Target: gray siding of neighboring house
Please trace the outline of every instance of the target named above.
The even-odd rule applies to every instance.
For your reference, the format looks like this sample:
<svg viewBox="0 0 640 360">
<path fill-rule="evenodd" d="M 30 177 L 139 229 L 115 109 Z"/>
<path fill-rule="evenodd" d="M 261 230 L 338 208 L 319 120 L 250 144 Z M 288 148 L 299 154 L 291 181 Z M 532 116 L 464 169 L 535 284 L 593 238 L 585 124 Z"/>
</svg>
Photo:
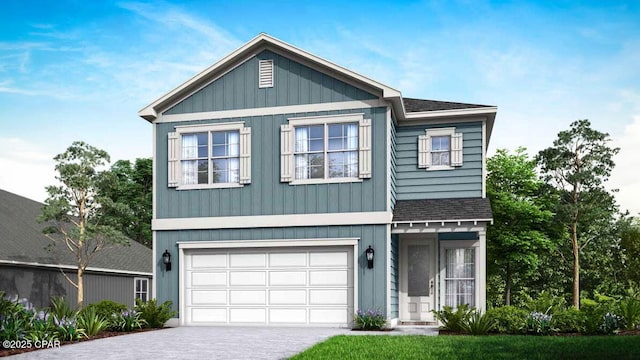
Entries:
<svg viewBox="0 0 640 360">
<path fill-rule="evenodd" d="M 156 173 L 157 184 L 155 201 L 158 218 L 270 215 L 353 212 L 385 211 L 387 199 L 386 152 L 386 107 L 357 109 L 346 111 L 334 111 L 246 117 L 241 118 L 157 124 Z M 304 185 L 292 185 L 280 182 L 280 125 L 287 123 L 289 117 L 342 114 L 346 113 L 364 113 L 364 117 L 372 120 L 372 178 L 360 182 Z M 191 190 L 179 190 L 167 187 L 167 133 L 174 131 L 175 125 L 222 123 L 243 120 L 246 126 L 251 128 L 252 133 L 251 148 L 251 184 L 238 188 Z"/>
<path fill-rule="evenodd" d="M 402 127 L 397 127 L 396 184 L 397 200 L 445 198 L 482 197 L 482 123 L 473 123 L 455 123 L 437 126 L 438 127 L 455 127 L 457 132 L 463 133 L 463 166 L 452 170 L 444 170 L 428 171 L 417 167 L 418 157 L 418 136 L 425 134 L 425 128 L 436 128 L 436 126 L 420 126 Z"/>
<path fill-rule="evenodd" d="M 282 56 L 269 51 L 264 51 L 227 73 L 210 84 L 204 87 L 163 113 L 166 114 L 178 114 L 280 106 L 374 99 L 378 97 Z M 274 86 L 267 88 L 258 88 L 258 60 L 274 60 Z"/>
<path fill-rule="evenodd" d="M 2 265 L 0 269 L 0 290 L 9 295 L 17 295 L 21 298 L 26 298 L 37 307 L 44 307 L 49 306 L 51 297 L 64 297 L 67 302 L 73 306 L 77 300 L 77 290 L 64 277 L 58 269 L 15 266 L 8 266 Z M 125 304 L 129 307 L 134 307 L 134 275 L 123 275 L 95 273 L 86 273 L 84 277 L 84 303 L 88 304 L 98 302 L 102 300 L 110 300 Z M 77 277 L 67 269 L 67 273 L 74 282 Z M 148 276 L 149 280 L 149 288 L 153 283 Z M 148 293 L 151 294 L 151 288 Z"/>
<path fill-rule="evenodd" d="M 157 298 L 159 303 L 169 300 L 173 302 L 174 310 L 179 310 L 179 270 L 177 241 L 186 241 L 259 240 L 284 239 L 354 238 L 359 238 L 357 271 L 359 308 L 364 309 L 379 309 L 386 313 L 386 257 L 387 229 L 387 225 L 359 225 L 355 226 L 333 226 L 311 227 L 233 229 L 223 230 L 215 230 L 158 231 L 156 237 L 156 255 L 159 259 L 166 248 L 172 253 L 172 271 L 168 272 L 158 262 L 156 271 L 157 291 Z M 377 255 L 374 260 L 374 269 L 367 269 L 367 263 L 364 252 L 370 244 L 375 250 Z"/>
<path fill-rule="evenodd" d="M 390 304 L 390 314 L 391 318 L 395 318 L 399 317 L 399 249 L 399 236 L 395 234 L 391 236 L 391 255 L 390 290 L 391 291 L 390 298 L 391 299 Z"/>
</svg>

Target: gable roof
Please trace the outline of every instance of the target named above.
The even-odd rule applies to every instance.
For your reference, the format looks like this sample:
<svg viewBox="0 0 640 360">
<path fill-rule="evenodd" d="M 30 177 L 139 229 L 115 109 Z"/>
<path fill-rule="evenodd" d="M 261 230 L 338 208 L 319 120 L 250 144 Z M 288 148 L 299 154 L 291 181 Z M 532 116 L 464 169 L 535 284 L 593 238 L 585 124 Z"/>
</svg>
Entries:
<svg viewBox="0 0 640 360">
<path fill-rule="evenodd" d="M 390 102 L 397 121 L 447 118 L 454 117 L 480 115 L 488 118 L 488 137 L 489 139 L 497 110 L 495 106 L 480 105 L 408 98 L 403 99 L 400 91 L 315 55 L 273 37 L 265 33 L 261 33 L 257 36 L 236 50 L 153 102 L 140 110 L 137 114 L 152 123 L 161 113 L 188 96 L 215 80 L 262 51 L 267 49 L 324 73 L 328 73 L 340 80 L 374 94 L 385 100 Z"/>
<path fill-rule="evenodd" d="M 37 224 L 36 217 L 40 215 L 43 204 L 0 189 L 0 264 L 32 265 L 53 266 L 51 265 L 75 266 L 76 264 L 71 253 L 64 249 L 50 251 L 46 249 L 52 242 L 41 232 L 48 224 Z M 97 254 L 90 264 L 88 270 L 104 271 L 151 275 L 152 269 L 152 250 L 132 240 L 129 246 L 119 246 L 103 250 Z"/>
<path fill-rule="evenodd" d="M 397 200 L 393 212 L 393 222 L 416 222 L 439 221 L 489 221 L 493 218 L 489 198 L 447 198 L 444 199 Z"/>
</svg>

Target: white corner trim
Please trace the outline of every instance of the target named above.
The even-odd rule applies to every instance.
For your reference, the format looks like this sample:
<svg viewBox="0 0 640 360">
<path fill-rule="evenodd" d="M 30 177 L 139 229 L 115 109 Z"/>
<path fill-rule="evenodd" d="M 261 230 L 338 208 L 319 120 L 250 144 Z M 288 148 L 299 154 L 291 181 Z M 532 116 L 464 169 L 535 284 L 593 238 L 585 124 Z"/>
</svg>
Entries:
<svg viewBox="0 0 640 360">
<path fill-rule="evenodd" d="M 174 218 L 152 219 L 152 230 L 167 230 L 212 229 L 249 228 L 272 227 L 326 226 L 337 225 L 360 225 L 387 224 L 391 223 L 392 217 L 392 213 L 387 211 L 381 211 L 377 212 L 324 213 L 275 215 L 245 216 L 206 217 L 186 218 Z"/>
<path fill-rule="evenodd" d="M 208 249 L 231 248 L 268 248 L 272 247 L 276 248 L 283 247 L 307 247 L 330 246 L 353 246 L 358 244 L 359 238 L 314 238 L 310 239 L 292 239 L 270 240 L 240 240 L 218 241 L 181 241 L 177 242 L 180 250 L 187 249 Z"/>
<path fill-rule="evenodd" d="M 151 293 L 152 299 L 156 299 L 157 297 L 157 259 L 156 250 L 157 246 L 156 231 L 152 231 L 152 265 L 153 263 L 152 270 L 152 286 Z M 155 213 L 154 216 L 155 218 Z"/>
<path fill-rule="evenodd" d="M 488 145 L 486 136 L 487 132 L 486 125 L 486 120 L 483 120 L 482 125 L 482 132 L 481 151 L 482 157 L 481 155 L 482 165 L 482 198 L 486 198 L 486 187 L 487 167 L 487 161 L 486 157 L 487 151 L 487 145 Z"/>
<path fill-rule="evenodd" d="M 186 311 L 185 292 L 186 294 L 185 284 L 186 282 L 184 278 L 186 276 L 185 267 L 185 256 L 183 248 L 178 248 L 178 262 L 179 260 L 178 272 L 179 282 L 178 280 L 179 303 L 179 315 L 178 313 L 180 327 L 186 325 Z"/>
<path fill-rule="evenodd" d="M 230 110 L 177 114 L 164 114 L 153 122 L 156 123 L 181 122 L 187 121 L 210 120 L 256 116 L 273 115 L 298 113 L 311 112 L 348 110 L 366 108 L 385 107 L 389 104 L 382 100 L 376 99 L 371 100 L 362 100 L 338 102 L 295 105 Z"/>
<path fill-rule="evenodd" d="M 73 270 L 77 270 L 77 266 L 68 265 L 46 264 L 34 262 L 28 262 L 5 260 L 0 260 L 0 264 L 5 265 L 14 265 L 19 266 L 34 267 L 56 269 Z M 92 267 L 87 267 L 85 271 L 117 274 L 128 275 L 136 275 L 152 277 L 154 273 L 148 272 L 131 271 L 112 269 Z"/>
</svg>

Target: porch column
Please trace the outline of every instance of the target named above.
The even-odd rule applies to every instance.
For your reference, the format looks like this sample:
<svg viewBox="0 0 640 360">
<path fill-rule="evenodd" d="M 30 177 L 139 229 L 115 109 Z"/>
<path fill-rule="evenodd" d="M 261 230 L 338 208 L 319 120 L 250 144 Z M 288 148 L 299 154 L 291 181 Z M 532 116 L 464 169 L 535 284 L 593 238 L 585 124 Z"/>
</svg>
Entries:
<svg viewBox="0 0 640 360">
<path fill-rule="evenodd" d="M 479 300 L 477 306 L 478 309 L 485 311 L 486 309 L 486 269 L 487 265 L 486 258 L 486 225 L 482 230 L 478 231 L 480 245 L 478 249 L 479 253 L 480 270 L 477 281 L 478 281 Z"/>
</svg>

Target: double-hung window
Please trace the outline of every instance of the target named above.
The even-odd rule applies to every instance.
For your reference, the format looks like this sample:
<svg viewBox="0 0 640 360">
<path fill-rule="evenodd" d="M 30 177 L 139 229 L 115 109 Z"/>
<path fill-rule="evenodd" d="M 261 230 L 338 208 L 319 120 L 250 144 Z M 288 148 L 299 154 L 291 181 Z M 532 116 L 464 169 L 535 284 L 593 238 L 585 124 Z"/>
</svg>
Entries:
<svg viewBox="0 0 640 360">
<path fill-rule="evenodd" d="M 463 142 L 462 133 L 456 133 L 454 128 L 437 128 L 425 130 L 425 134 L 418 137 L 418 167 L 430 170 L 447 170 L 462 166 L 463 158 Z"/>
<path fill-rule="evenodd" d="M 281 181 L 296 184 L 328 182 L 360 181 L 371 176 L 371 135 L 370 120 L 363 118 L 363 114 L 347 114 L 343 115 L 322 116 L 290 119 L 288 123 L 281 126 Z"/>
<path fill-rule="evenodd" d="M 295 127 L 295 180 L 335 178 L 358 178 L 358 123 L 353 123 L 325 124 Z"/>
<path fill-rule="evenodd" d="M 145 302 L 149 300 L 149 289 L 148 285 L 149 281 L 147 278 L 134 278 L 134 283 L 135 287 L 134 291 L 135 299 L 139 299 Z"/>
<path fill-rule="evenodd" d="M 475 306 L 476 284 L 476 273 L 475 248 L 446 248 L 445 253 L 446 268 L 445 271 L 445 305 L 450 306 L 455 308 L 460 305 L 467 304 L 472 307 Z"/>
<path fill-rule="evenodd" d="M 239 186 L 250 182 L 250 128 L 245 128 L 242 123 L 227 123 L 202 126 L 186 126 L 176 127 L 176 133 L 169 133 L 169 186 L 174 186 L 180 189 L 215 187 L 230 187 Z"/>
</svg>

